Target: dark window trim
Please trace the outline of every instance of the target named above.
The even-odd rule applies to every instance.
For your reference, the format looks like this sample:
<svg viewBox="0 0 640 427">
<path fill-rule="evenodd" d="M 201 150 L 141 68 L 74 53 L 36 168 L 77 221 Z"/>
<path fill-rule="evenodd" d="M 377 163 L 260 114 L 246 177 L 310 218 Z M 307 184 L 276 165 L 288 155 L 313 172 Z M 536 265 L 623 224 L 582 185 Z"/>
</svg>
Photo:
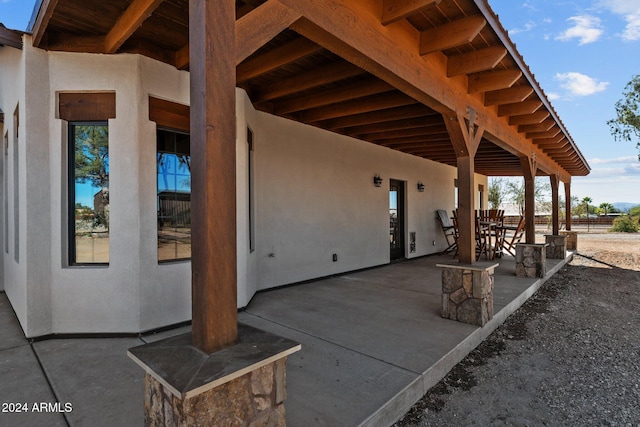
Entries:
<svg viewBox="0 0 640 427">
<path fill-rule="evenodd" d="M 108 126 L 108 121 L 69 121 L 68 124 L 67 152 L 68 156 L 67 177 L 68 199 L 67 215 L 68 225 L 68 265 L 71 267 L 108 267 L 110 263 L 98 262 L 91 263 L 85 262 L 76 262 L 76 238 L 75 234 L 76 230 L 75 223 L 75 138 L 74 126 L 88 126 L 92 125 L 103 126 Z M 109 245 L 109 252 L 112 246 Z"/>
<path fill-rule="evenodd" d="M 255 198 L 254 194 L 255 188 L 255 174 L 254 167 L 255 169 L 254 146 L 254 131 L 247 125 L 248 163 L 247 161 L 248 175 L 248 183 L 247 187 L 248 191 L 248 220 L 249 248 L 249 252 L 251 253 L 255 252 Z"/>
</svg>

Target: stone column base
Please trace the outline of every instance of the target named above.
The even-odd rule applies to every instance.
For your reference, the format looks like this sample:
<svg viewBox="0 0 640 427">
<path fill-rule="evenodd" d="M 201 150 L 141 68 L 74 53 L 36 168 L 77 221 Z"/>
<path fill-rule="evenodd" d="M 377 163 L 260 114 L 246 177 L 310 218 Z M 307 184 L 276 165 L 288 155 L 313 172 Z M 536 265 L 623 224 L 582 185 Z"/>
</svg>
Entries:
<svg viewBox="0 0 640 427">
<path fill-rule="evenodd" d="M 472 265 L 464 264 L 453 264 L 449 265 L 439 264 L 436 266 L 442 269 L 442 317 L 479 326 L 483 326 L 493 318 L 493 301 L 494 271 L 498 263 L 477 263 Z"/>
<path fill-rule="evenodd" d="M 300 345 L 292 341 L 240 324 L 239 329 L 239 343 L 207 356 L 192 345 L 191 333 L 130 349 L 128 355 L 145 370 L 144 391 L 145 426 L 183 426 L 200 425 L 223 426 L 265 426 L 282 427 L 286 426 L 284 401 L 286 397 L 286 357 L 300 349 Z"/>
<path fill-rule="evenodd" d="M 566 259 L 566 251 L 567 235 L 545 235 L 545 243 L 548 244 L 546 251 L 546 259 Z"/>
<path fill-rule="evenodd" d="M 516 277 L 541 278 L 546 275 L 546 252 L 547 244 L 524 244 L 520 243 L 516 245 Z"/>
<path fill-rule="evenodd" d="M 560 235 L 564 235 L 567 236 L 566 244 L 566 248 L 567 250 L 576 251 L 577 249 L 578 237 L 578 233 L 574 231 L 559 231 Z"/>
</svg>

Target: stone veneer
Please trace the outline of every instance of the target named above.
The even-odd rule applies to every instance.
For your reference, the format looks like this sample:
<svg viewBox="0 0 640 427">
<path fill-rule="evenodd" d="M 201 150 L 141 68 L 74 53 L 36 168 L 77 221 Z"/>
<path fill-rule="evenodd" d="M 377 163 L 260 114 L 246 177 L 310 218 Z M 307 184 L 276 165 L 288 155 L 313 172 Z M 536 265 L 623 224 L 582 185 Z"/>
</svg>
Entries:
<svg viewBox="0 0 640 427">
<path fill-rule="evenodd" d="M 526 244 L 520 243 L 516 245 L 516 277 L 541 278 L 546 275 L 546 252 L 547 244 Z"/>
<path fill-rule="evenodd" d="M 566 249 L 572 251 L 576 251 L 577 249 L 578 237 L 578 233 L 574 231 L 560 231 L 560 235 L 564 235 L 567 236 L 566 245 Z"/>
<path fill-rule="evenodd" d="M 471 265 L 460 264 L 446 265 L 438 264 L 437 267 L 443 268 L 442 275 L 442 317 L 478 326 L 483 326 L 493 318 L 493 304 L 494 270 L 499 264 L 485 263 L 478 263 Z"/>
<path fill-rule="evenodd" d="M 565 259 L 566 255 L 567 235 L 545 235 L 545 243 L 548 245 L 546 249 L 546 259 Z"/>
<path fill-rule="evenodd" d="M 238 328 L 238 340 L 236 344 L 207 355 L 192 345 L 192 337 L 190 333 L 129 349 L 128 355 L 145 370 L 144 385 L 145 426 L 193 426 L 282 427 L 286 426 L 284 401 L 286 397 L 286 357 L 302 348 L 298 343 L 239 323 Z"/>
<path fill-rule="evenodd" d="M 286 362 L 284 358 L 273 363 L 266 365 L 214 388 L 184 400 L 176 396 L 152 376 L 146 373 L 144 378 L 145 396 L 144 402 L 145 416 L 145 426 L 238 426 L 256 427 L 260 426 L 279 427 L 286 427 L 284 400 L 286 396 L 285 378 L 286 374 Z"/>
</svg>

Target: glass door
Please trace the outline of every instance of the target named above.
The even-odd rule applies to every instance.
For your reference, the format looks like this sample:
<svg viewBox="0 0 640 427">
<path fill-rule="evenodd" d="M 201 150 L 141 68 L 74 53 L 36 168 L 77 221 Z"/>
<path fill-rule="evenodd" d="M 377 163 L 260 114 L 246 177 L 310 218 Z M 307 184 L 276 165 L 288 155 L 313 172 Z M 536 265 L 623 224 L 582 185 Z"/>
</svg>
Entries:
<svg viewBox="0 0 640 427">
<path fill-rule="evenodd" d="M 404 237 L 404 182 L 395 180 L 390 180 L 389 204 L 390 228 L 390 261 L 401 259 L 405 258 Z"/>
</svg>

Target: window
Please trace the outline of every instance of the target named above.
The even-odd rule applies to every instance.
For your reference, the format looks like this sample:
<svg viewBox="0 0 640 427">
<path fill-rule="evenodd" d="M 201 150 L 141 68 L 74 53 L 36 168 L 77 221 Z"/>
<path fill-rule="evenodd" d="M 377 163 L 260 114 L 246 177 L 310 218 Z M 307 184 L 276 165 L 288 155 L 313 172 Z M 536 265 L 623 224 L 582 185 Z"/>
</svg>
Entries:
<svg viewBox="0 0 640 427">
<path fill-rule="evenodd" d="M 69 261 L 70 265 L 93 264 L 109 264 L 109 162 L 108 129 L 107 122 L 69 122 L 69 222 Z"/>
<path fill-rule="evenodd" d="M 458 184 L 458 180 L 456 179 L 454 179 L 454 208 L 457 209 L 458 209 L 459 205 L 459 201 Z"/>
<path fill-rule="evenodd" d="M 159 128 L 157 132 L 157 224 L 158 258 L 159 262 L 189 259 L 191 256 L 191 203 L 190 138 L 187 133 Z"/>
<path fill-rule="evenodd" d="M 4 247 L 5 253 L 9 254 L 9 244 L 8 205 L 8 161 L 8 155 L 9 137 L 7 132 L 4 136 L 3 163 L 3 207 L 4 217 L 3 215 L 4 223 Z"/>
<path fill-rule="evenodd" d="M 255 213 L 254 190 L 254 168 L 253 131 L 249 128 L 247 128 L 248 158 L 248 163 L 247 167 L 248 171 L 248 219 L 249 225 L 248 229 L 249 233 L 249 242 L 250 252 L 255 251 Z"/>
<path fill-rule="evenodd" d="M 14 220 L 14 260 L 19 263 L 20 242 L 19 238 L 20 234 L 20 207 L 19 203 L 20 185 L 19 175 L 20 177 L 19 158 L 19 109 L 17 105 L 14 114 L 14 130 L 13 153 L 13 198 Z"/>
</svg>

